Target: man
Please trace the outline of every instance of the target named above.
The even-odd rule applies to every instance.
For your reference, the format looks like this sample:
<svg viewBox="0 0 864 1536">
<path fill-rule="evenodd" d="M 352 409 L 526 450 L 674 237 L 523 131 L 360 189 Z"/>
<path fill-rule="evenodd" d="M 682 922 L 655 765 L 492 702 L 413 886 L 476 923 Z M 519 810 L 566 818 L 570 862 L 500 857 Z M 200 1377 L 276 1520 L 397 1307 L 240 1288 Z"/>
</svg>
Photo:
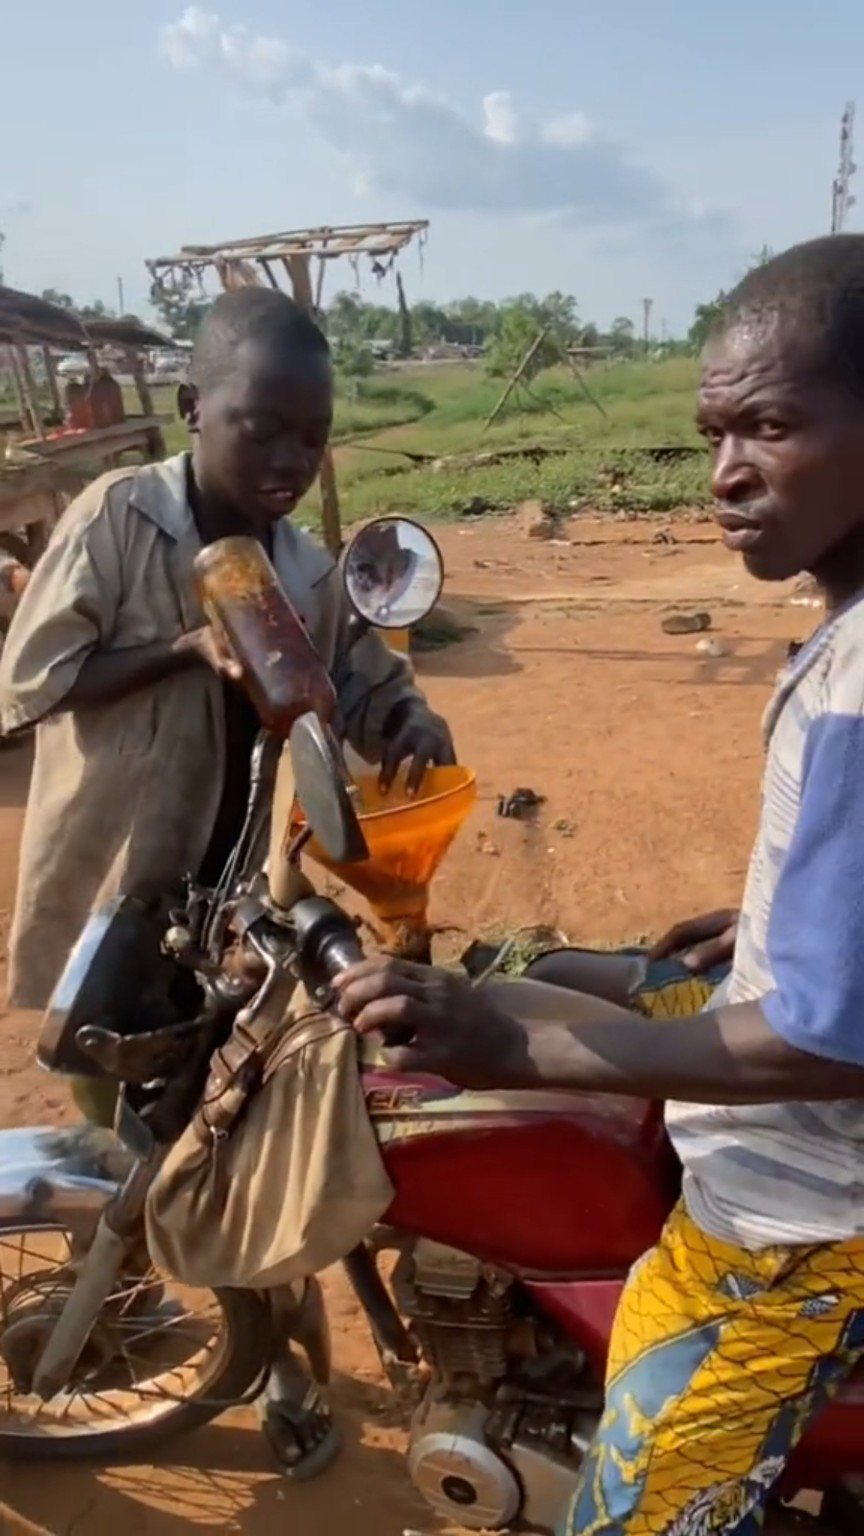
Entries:
<svg viewBox="0 0 864 1536">
<path fill-rule="evenodd" d="M 217 880 L 242 825 L 258 717 L 236 685 L 236 666 L 215 643 L 196 594 L 192 562 L 202 545 L 229 534 L 253 535 L 264 545 L 336 684 L 342 731 L 350 744 L 388 779 L 410 758 L 409 779 L 416 784 L 428 762 L 453 761 L 451 736 L 414 687 L 408 667 L 372 632 L 351 647 L 340 575 L 332 559 L 314 540 L 292 527 L 289 518 L 316 478 L 332 424 L 333 390 L 328 344 L 311 319 L 283 293 L 253 287 L 220 297 L 207 315 L 196 343 L 189 385 L 180 388 L 179 407 L 194 439 L 192 454 L 102 477 L 65 512 L 20 601 L 0 663 L 0 709 L 5 730 L 36 725 L 35 763 L 25 822 L 11 948 L 11 997 L 18 1006 L 43 1008 L 91 910 L 119 892 L 155 898 L 179 887 L 189 871 L 206 884 Z M 286 1361 L 281 1399 L 291 1409 L 273 1432 L 283 1466 L 294 1474 L 319 1468 L 333 1437 L 328 1417 Z"/>
<path fill-rule="evenodd" d="M 704 358 L 698 421 L 712 449 L 717 516 L 725 542 L 752 574 L 768 582 L 811 571 L 824 594 L 827 620 L 787 668 L 766 717 L 767 757 L 760 824 L 739 919 L 731 975 L 701 1013 L 662 1024 L 599 997 L 556 993 L 557 1022 L 518 1022 L 512 1014 L 525 1003 L 529 1019 L 533 982 L 499 984 L 479 994 L 448 973 L 369 960 L 341 978 L 341 1008 L 360 1031 L 399 1029 L 395 1066 L 434 1071 L 468 1086 L 606 1091 L 668 1099 L 668 1128 L 684 1167 L 683 1197 L 656 1247 L 636 1267 L 625 1288 L 610 1350 L 606 1410 L 565 1527 L 571 1536 L 752 1536 L 761 1525 L 766 1497 L 807 1424 L 864 1352 L 864 262 L 864 236 L 842 236 L 799 246 L 749 275 L 732 296 Z M 666 943 L 711 942 L 710 962 L 722 959 L 734 915 L 724 912 Z"/>
</svg>

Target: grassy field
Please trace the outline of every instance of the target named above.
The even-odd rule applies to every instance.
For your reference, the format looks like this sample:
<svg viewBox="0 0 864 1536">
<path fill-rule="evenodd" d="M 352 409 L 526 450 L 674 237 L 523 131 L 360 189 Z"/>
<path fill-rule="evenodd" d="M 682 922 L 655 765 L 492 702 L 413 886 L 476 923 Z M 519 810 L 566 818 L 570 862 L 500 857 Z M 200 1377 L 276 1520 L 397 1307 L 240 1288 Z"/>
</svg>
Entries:
<svg viewBox="0 0 864 1536">
<path fill-rule="evenodd" d="M 693 359 L 679 358 L 657 363 L 618 364 L 592 370 L 587 382 L 606 414 L 601 414 L 568 372 L 553 370 L 534 381 L 532 399 L 506 411 L 487 432 L 482 428 L 501 391 L 501 382 L 487 378 L 479 366 L 419 367 L 370 381 L 364 389 L 363 409 L 372 414 L 379 390 L 381 414 L 397 409 L 400 392 L 407 411 L 418 395 L 425 401 L 423 412 L 397 426 L 382 418 L 377 433 L 364 429 L 362 440 L 351 442 L 346 401 L 338 403 L 335 437 L 340 494 L 346 522 L 378 513 L 405 511 L 427 518 L 452 518 L 481 503 L 493 511 L 535 496 L 564 508 L 574 501 L 628 515 L 708 505 L 707 455 L 701 452 L 681 456 L 657 454 L 657 448 L 700 448 L 693 424 L 697 365 Z M 440 461 L 417 464 L 393 452 L 397 448 Z M 507 454 L 497 463 L 475 463 L 476 454 Z"/>
<path fill-rule="evenodd" d="M 587 381 L 602 413 L 566 369 L 550 370 L 533 381 L 531 396 L 511 402 L 489 431 L 483 426 L 502 391 L 502 381 L 489 378 L 480 364 L 425 365 L 393 369 L 353 385 L 339 381 L 333 438 L 344 521 L 402 511 L 429 519 L 451 519 L 472 510 L 502 511 L 527 498 L 538 498 L 564 508 L 575 502 L 625 515 L 659 514 L 708 504 L 707 458 L 692 425 L 698 364 L 691 358 L 674 358 L 659 362 L 615 363 L 592 368 Z M 186 445 L 186 430 L 174 414 L 174 386 L 154 387 L 156 410 L 172 418 L 164 430 L 169 453 Z M 318 512 L 317 491 L 309 497 L 300 519 L 314 525 Z M 476 455 L 506 455 L 495 462 L 476 463 Z M 677 448 L 692 451 L 678 456 L 657 451 Z M 405 453 L 420 455 L 422 462 L 413 462 Z"/>
</svg>

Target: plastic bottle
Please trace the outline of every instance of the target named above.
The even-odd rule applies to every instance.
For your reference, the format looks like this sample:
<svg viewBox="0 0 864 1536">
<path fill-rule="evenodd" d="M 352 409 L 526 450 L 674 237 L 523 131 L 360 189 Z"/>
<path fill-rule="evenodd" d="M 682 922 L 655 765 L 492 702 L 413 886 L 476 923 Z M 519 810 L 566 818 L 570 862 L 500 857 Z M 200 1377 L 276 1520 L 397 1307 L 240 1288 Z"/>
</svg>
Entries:
<svg viewBox="0 0 864 1536">
<path fill-rule="evenodd" d="M 244 686 L 266 728 L 275 734 L 286 738 L 298 716 L 312 710 L 325 722 L 333 716 L 336 700 L 330 677 L 261 544 L 251 536 L 226 537 L 204 548 L 194 560 L 202 603 L 209 620 L 242 667 Z"/>
</svg>

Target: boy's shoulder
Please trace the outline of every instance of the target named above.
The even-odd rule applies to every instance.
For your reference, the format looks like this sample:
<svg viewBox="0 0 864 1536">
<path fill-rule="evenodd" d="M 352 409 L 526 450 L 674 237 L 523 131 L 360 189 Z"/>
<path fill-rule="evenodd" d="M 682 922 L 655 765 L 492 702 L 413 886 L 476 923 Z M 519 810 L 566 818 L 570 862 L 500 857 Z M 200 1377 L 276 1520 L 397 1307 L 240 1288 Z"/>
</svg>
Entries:
<svg viewBox="0 0 864 1536">
<path fill-rule="evenodd" d="M 124 517 L 129 509 L 136 509 L 158 522 L 171 527 L 182 522 L 185 505 L 185 465 L 182 454 L 172 459 L 140 465 L 126 466 L 106 472 L 90 483 L 73 499 L 58 521 L 55 536 L 71 539 L 85 536 L 88 530 L 108 518 Z"/>
</svg>

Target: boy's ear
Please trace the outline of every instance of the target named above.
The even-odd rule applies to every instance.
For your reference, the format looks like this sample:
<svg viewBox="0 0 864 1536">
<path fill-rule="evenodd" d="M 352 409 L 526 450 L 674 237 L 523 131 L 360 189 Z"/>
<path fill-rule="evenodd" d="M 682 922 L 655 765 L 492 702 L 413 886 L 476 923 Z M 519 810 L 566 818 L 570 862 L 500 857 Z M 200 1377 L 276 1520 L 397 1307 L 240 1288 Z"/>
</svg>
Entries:
<svg viewBox="0 0 864 1536">
<path fill-rule="evenodd" d="M 177 395 L 177 407 L 178 413 L 186 425 L 190 433 L 197 433 L 199 426 L 199 396 L 196 386 L 187 382 L 179 384 Z"/>
</svg>

